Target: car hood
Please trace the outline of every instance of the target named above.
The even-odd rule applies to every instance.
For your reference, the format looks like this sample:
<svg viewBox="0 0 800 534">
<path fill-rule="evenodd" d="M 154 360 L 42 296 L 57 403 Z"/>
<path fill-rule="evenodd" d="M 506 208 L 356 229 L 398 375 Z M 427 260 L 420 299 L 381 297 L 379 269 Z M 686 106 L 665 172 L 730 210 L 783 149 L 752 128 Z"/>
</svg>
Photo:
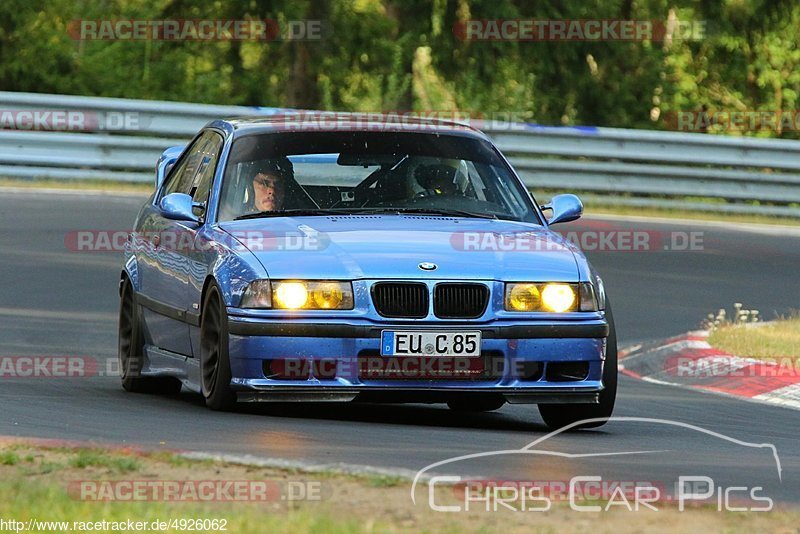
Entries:
<svg viewBox="0 0 800 534">
<path fill-rule="evenodd" d="M 407 215 L 355 215 L 331 217 L 286 217 L 242 220 L 221 223 L 220 227 L 253 253 L 273 279 L 301 278 L 306 279 L 407 279 L 412 278 L 555 281 L 572 282 L 579 281 L 579 274 L 573 247 L 558 234 L 538 225 L 511 221 Z M 424 262 L 436 264 L 435 270 L 425 271 L 419 267 Z"/>
</svg>

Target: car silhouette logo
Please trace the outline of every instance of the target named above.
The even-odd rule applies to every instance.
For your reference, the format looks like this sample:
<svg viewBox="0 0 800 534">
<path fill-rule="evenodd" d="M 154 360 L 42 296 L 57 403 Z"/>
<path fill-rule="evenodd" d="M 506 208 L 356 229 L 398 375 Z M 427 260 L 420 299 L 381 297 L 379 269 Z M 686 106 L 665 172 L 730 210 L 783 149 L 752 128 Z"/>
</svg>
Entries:
<svg viewBox="0 0 800 534">
<path fill-rule="evenodd" d="M 437 269 L 437 265 L 433 263 L 429 262 L 423 262 L 418 265 L 418 266 L 421 270 L 430 271 Z"/>
</svg>

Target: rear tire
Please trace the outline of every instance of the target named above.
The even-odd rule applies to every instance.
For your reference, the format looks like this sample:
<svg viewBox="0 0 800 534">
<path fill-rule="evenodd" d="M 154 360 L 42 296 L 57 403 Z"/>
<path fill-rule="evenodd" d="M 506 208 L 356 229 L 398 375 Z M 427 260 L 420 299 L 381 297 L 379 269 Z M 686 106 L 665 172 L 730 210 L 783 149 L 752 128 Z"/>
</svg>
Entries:
<svg viewBox="0 0 800 534">
<path fill-rule="evenodd" d="M 126 278 L 123 283 L 120 305 L 118 328 L 118 353 L 122 388 L 129 392 L 142 393 L 152 393 L 170 395 L 177 395 L 181 389 L 181 383 L 178 379 L 171 377 L 158 377 L 142 376 L 141 371 L 144 364 L 144 335 L 138 306 L 136 302 L 134 290 L 130 280 Z"/>
<path fill-rule="evenodd" d="M 539 404 L 539 412 L 546 425 L 553 430 L 561 428 L 585 419 L 608 418 L 612 415 L 616 399 L 618 375 L 618 363 L 616 334 L 612 312 L 607 302 L 606 311 L 606 316 L 609 326 L 609 334 L 607 339 L 606 356 L 603 368 L 602 380 L 605 388 L 599 394 L 600 400 L 599 404 L 584 405 L 578 404 Z M 597 421 L 580 425 L 573 428 L 580 429 L 596 428 L 603 425 L 608 421 Z"/>
<path fill-rule="evenodd" d="M 208 408 L 217 411 L 225 411 L 233 409 L 236 404 L 237 396 L 230 386 L 232 376 L 228 351 L 229 347 L 229 341 L 226 309 L 222 297 L 221 292 L 216 284 L 212 284 L 206 294 L 202 312 L 200 329 L 201 351 L 200 365 L 201 375 L 201 388 Z"/>
</svg>

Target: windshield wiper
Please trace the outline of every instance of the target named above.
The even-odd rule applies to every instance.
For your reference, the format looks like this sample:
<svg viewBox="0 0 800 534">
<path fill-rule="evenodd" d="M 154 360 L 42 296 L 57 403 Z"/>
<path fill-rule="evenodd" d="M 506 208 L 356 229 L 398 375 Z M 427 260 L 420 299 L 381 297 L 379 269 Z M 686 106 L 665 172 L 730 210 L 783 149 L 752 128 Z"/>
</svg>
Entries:
<svg viewBox="0 0 800 534">
<path fill-rule="evenodd" d="M 359 212 L 366 213 L 384 213 L 407 214 L 423 214 L 449 216 L 488 219 L 498 219 L 497 215 L 486 213 L 478 213 L 462 210 L 439 208 L 390 208 L 374 208 L 364 209 Z"/>
<path fill-rule="evenodd" d="M 260 218 L 279 217 L 304 216 L 333 215 L 341 215 L 349 213 L 351 211 L 349 210 L 325 209 L 314 208 L 310 209 L 297 209 L 277 210 L 265 211 L 247 214 L 236 217 L 234 220 L 239 220 Z"/>
<path fill-rule="evenodd" d="M 390 208 L 365 208 L 343 209 L 296 209 L 265 211 L 247 214 L 236 217 L 234 220 L 254 219 L 258 218 L 304 216 L 320 216 L 360 214 L 418 214 L 437 215 L 455 217 L 463 217 L 487 219 L 498 219 L 497 215 L 485 213 L 477 213 L 461 210 L 438 208 Z"/>
</svg>

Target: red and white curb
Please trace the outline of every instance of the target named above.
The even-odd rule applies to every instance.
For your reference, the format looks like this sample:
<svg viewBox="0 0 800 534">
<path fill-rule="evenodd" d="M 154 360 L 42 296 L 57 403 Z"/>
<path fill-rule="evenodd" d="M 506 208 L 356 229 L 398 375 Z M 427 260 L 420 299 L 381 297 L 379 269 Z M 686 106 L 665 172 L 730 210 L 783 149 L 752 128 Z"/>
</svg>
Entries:
<svg viewBox="0 0 800 534">
<path fill-rule="evenodd" d="M 668 339 L 661 342 L 634 346 L 621 352 L 620 373 L 650 382 L 684 387 L 797 409 L 800 409 L 800 363 L 795 363 L 789 358 L 778 360 L 762 360 L 732 355 L 711 346 L 707 341 L 709 333 L 705 331 L 694 331 L 681 336 Z"/>
</svg>

